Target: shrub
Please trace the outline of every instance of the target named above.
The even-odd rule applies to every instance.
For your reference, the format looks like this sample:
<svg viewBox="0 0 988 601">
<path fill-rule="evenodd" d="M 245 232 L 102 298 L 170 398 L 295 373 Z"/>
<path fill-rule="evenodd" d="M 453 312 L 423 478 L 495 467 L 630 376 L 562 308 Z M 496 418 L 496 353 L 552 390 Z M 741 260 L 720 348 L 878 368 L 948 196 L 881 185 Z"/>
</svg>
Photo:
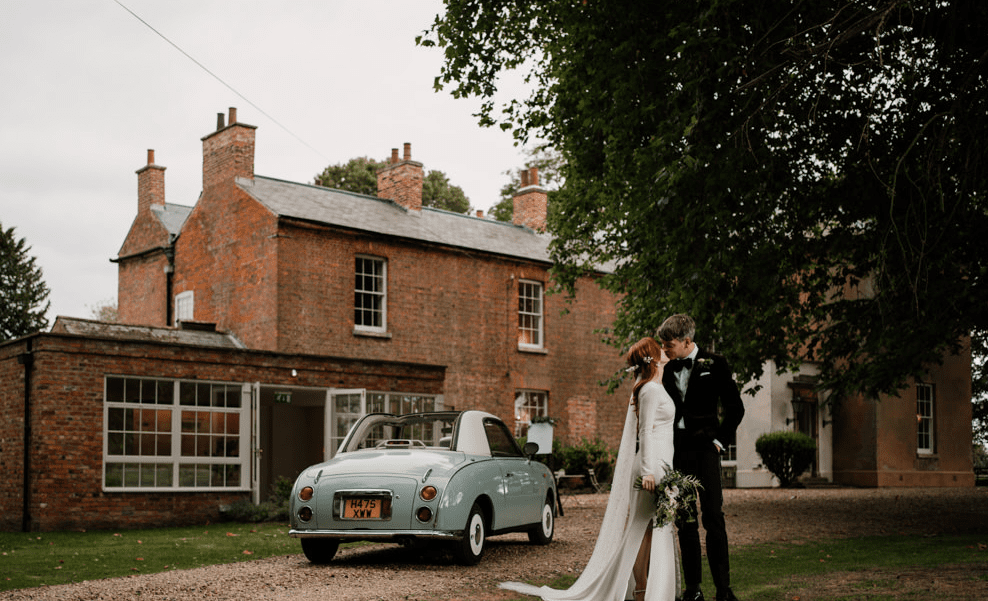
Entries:
<svg viewBox="0 0 988 601">
<path fill-rule="evenodd" d="M 248 498 L 238 500 L 222 511 L 225 517 L 236 522 L 249 523 L 257 523 L 267 521 L 283 521 L 288 519 L 288 503 L 292 490 L 294 482 L 282 476 L 278 478 L 272 486 L 272 492 L 266 501 L 256 505 Z"/>
<path fill-rule="evenodd" d="M 602 485 L 610 481 L 615 461 L 614 453 L 599 437 L 590 442 L 584 437 L 578 445 L 563 445 L 559 438 L 554 437 L 552 444 L 552 455 L 536 455 L 536 460 L 542 462 L 553 472 L 563 469 L 568 475 L 589 475 L 589 468 L 594 470 L 598 483 Z M 527 438 L 523 437 L 516 439 L 520 447 L 523 448 Z"/>
<path fill-rule="evenodd" d="M 800 432 L 780 431 L 763 434 L 757 439 L 755 447 L 764 464 L 771 473 L 777 477 L 782 487 L 789 487 L 794 485 L 798 477 L 809 468 L 815 459 L 816 443 L 812 438 Z"/>
<path fill-rule="evenodd" d="M 589 468 L 594 470 L 598 483 L 604 484 L 609 481 L 613 470 L 614 457 L 613 453 L 603 440 L 597 438 L 592 441 L 583 438 L 579 444 L 571 446 L 561 446 L 559 452 L 561 467 L 569 474 L 578 474 L 589 475 Z"/>
</svg>

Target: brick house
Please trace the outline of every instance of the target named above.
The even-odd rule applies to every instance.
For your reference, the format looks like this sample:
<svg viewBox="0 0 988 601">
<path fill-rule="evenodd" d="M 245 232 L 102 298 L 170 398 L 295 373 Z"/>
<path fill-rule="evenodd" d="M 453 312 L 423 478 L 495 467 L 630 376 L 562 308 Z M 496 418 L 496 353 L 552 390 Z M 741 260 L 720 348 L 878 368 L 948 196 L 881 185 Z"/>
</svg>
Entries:
<svg viewBox="0 0 988 601">
<path fill-rule="evenodd" d="M 253 169 L 255 127 L 239 123 L 234 109 L 218 116 L 217 130 L 203 138 L 203 190 L 193 208 L 165 202 L 164 171 L 149 150 L 147 164 L 139 170 L 137 214 L 117 256 L 119 325 L 59 317 L 51 331 L 0 345 L 0 374 L 15 385 L 4 392 L 5 440 L 20 441 L 4 446 L 3 529 L 51 529 L 134 526 L 216 519 L 219 506 L 247 496 L 262 500 L 278 476 L 293 478 L 305 466 L 331 456 L 353 422 L 364 412 L 483 409 L 502 417 L 521 436 L 536 414 L 559 418 L 555 436 L 570 440 L 619 437 L 627 392 L 609 396 L 599 384 L 621 368 L 621 354 L 602 343 L 595 331 L 608 326 L 616 315 L 613 298 L 586 279 L 574 300 L 548 293 L 548 237 L 544 232 L 547 195 L 533 169 L 516 197 L 515 224 L 421 207 L 423 164 L 412 160 L 410 144 L 379 174 L 379 198 L 254 175 Z M 50 483 L 70 479 L 72 494 L 51 494 Z"/>
<path fill-rule="evenodd" d="M 242 498 L 263 499 L 278 476 L 292 478 L 305 466 L 331 456 L 352 422 L 365 412 L 482 409 L 500 416 L 522 436 L 533 415 L 558 417 L 556 437 L 571 443 L 599 437 L 616 448 L 631 385 L 626 383 L 612 396 L 600 384 L 623 366 L 618 351 L 601 343 L 597 331 L 612 325 L 617 300 L 585 277 L 572 300 L 550 293 L 548 235 L 544 233 L 547 197 L 535 170 L 527 171 L 516 197 L 513 224 L 429 208 L 421 205 L 423 165 L 413 160 L 409 143 L 379 174 L 377 198 L 257 175 L 252 171 L 256 127 L 239 123 L 233 110 L 218 116 L 216 130 L 203 138 L 203 189 L 194 207 L 165 202 L 164 171 L 149 150 L 146 165 L 139 170 L 137 214 L 117 256 L 119 325 L 59 317 L 50 331 L 0 344 L 0 530 L 47 530 L 191 523 L 218 519 L 220 506 Z M 753 446 L 763 432 L 796 428 L 818 439 L 820 450 L 812 476 L 839 483 L 868 486 L 971 486 L 974 481 L 971 457 L 970 352 L 946 360 L 896 398 L 850 400 L 834 416 L 819 407 L 812 364 L 798 374 L 776 375 L 769 364 L 758 395 L 744 398 L 747 412 L 724 469 L 729 486 L 773 486 Z"/>
</svg>

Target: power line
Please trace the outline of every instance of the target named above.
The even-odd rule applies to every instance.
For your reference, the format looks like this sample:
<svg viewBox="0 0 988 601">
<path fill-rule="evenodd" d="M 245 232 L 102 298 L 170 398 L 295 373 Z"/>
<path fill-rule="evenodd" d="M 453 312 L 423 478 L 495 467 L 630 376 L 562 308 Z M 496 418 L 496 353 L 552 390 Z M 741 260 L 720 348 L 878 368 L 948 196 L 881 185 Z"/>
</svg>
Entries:
<svg viewBox="0 0 988 601">
<path fill-rule="evenodd" d="M 278 121 L 233 87 L 164 35 L 119 0 L 113 0 L 122 8 L 194 63 L 204 71 L 246 102 L 275 124 L 308 148 L 315 152 L 325 160 L 329 160 L 318 150 Z"/>
</svg>

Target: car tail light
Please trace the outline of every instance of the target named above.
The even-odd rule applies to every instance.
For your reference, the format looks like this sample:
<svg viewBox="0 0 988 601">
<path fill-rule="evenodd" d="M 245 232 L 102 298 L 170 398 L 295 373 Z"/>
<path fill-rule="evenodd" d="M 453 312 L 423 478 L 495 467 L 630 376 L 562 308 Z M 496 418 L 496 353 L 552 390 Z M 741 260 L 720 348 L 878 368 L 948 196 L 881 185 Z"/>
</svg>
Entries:
<svg viewBox="0 0 988 601">
<path fill-rule="evenodd" d="M 299 491 L 299 499 L 303 501 L 309 501 L 313 496 L 314 492 L 312 487 L 306 486 Z"/>
<path fill-rule="evenodd" d="M 420 507 L 416 512 L 416 518 L 421 522 L 428 522 L 432 517 L 432 510 L 428 507 Z"/>
<path fill-rule="evenodd" d="M 313 513 L 310 507 L 305 506 L 299 509 L 298 514 L 299 519 L 304 522 L 308 522 L 312 517 Z"/>
<path fill-rule="evenodd" d="M 430 501 L 436 498 L 437 494 L 437 489 L 433 486 L 429 485 L 422 488 L 420 492 L 420 497 L 426 501 Z"/>
</svg>

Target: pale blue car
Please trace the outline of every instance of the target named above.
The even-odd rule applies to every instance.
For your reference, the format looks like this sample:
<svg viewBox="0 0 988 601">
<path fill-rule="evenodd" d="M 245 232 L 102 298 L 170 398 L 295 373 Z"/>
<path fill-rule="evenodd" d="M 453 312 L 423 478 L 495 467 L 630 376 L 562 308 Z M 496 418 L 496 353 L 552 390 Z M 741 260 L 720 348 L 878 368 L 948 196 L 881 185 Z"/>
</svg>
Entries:
<svg viewBox="0 0 988 601">
<path fill-rule="evenodd" d="M 299 538 L 306 557 L 313 563 L 327 563 L 334 557 L 341 542 L 362 540 L 407 543 L 415 541 L 437 541 L 447 544 L 460 564 L 473 565 L 481 560 L 488 536 L 511 532 L 526 531 L 531 542 L 546 545 L 553 539 L 557 488 L 549 468 L 531 458 L 538 446 L 529 442 L 523 452 L 501 419 L 481 411 L 413 413 L 408 415 L 372 414 L 362 417 L 350 430 L 333 459 L 305 469 L 294 484 L 290 502 L 291 537 Z"/>
</svg>

